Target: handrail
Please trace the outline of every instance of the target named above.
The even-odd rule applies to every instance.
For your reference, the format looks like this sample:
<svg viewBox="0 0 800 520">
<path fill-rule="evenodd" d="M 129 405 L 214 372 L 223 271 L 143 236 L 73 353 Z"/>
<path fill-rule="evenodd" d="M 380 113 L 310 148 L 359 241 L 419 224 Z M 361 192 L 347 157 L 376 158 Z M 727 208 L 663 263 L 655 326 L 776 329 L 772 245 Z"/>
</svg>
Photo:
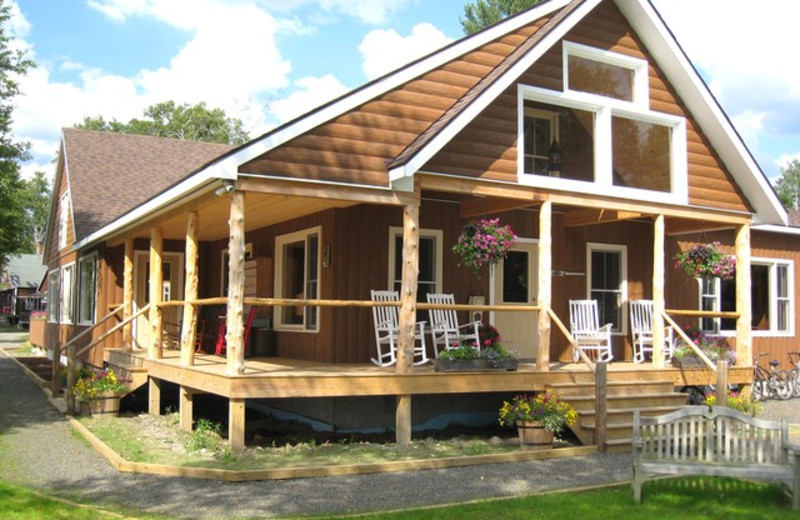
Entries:
<svg viewBox="0 0 800 520">
<path fill-rule="evenodd" d="M 118 312 L 123 309 L 124 305 L 119 305 L 108 314 L 95 323 L 74 337 L 66 343 L 58 348 L 57 354 L 60 356 L 61 351 L 65 350 L 79 339 L 83 337 L 91 332 L 106 321 L 112 317 Z"/>
<path fill-rule="evenodd" d="M 118 330 L 135 319 L 142 315 L 149 310 L 151 304 L 147 304 L 134 314 L 116 325 L 76 353 L 76 358 L 95 346 L 99 343 Z"/>
<path fill-rule="evenodd" d="M 740 313 L 733 311 L 713 311 L 677 309 L 666 309 L 665 312 L 677 316 L 685 316 L 694 317 L 711 318 L 738 319 Z"/>
<path fill-rule="evenodd" d="M 549 305 L 546 310 L 552 321 L 554 321 L 559 329 L 564 335 L 568 341 L 579 354 L 581 359 L 587 366 L 593 374 L 596 374 L 596 364 L 591 361 L 583 350 L 579 348 L 575 339 Z"/>
<path fill-rule="evenodd" d="M 680 337 L 704 362 L 707 365 L 716 373 L 717 368 L 708 356 L 696 345 L 694 343 L 683 330 L 666 312 L 662 312 L 662 316 L 674 329 Z"/>
</svg>

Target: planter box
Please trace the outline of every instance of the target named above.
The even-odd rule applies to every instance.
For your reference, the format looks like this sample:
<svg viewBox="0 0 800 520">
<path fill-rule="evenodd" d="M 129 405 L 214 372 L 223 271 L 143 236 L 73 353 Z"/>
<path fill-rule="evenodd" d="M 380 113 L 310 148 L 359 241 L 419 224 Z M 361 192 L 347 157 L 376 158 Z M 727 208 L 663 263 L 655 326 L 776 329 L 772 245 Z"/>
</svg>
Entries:
<svg viewBox="0 0 800 520">
<path fill-rule="evenodd" d="M 680 368 L 704 368 L 707 366 L 703 360 L 696 356 L 685 356 L 679 360 L 679 359 L 673 357 L 671 361 L 673 366 Z"/>
<path fill-rule="evenodd" d="M 440 372 L 460 371 L 460 372 L 483 371 L 496 370 L 509 371 L 513 371 L 517 369 L 518 363 L 517 359 L 509 359 L 493 361 L 483 358 L 471 360 L 455 359 L 438 359 L 434 360 L 434 365 L 435 371 Z"/>
<path fill-rule="evenodd" d="M 31 319 L 29 326 L 30 336 L 29 341 L 34 345 L 40 347 L 45 347 L 45 332 L 46 320 L 42 319 Z"/>
</svg>

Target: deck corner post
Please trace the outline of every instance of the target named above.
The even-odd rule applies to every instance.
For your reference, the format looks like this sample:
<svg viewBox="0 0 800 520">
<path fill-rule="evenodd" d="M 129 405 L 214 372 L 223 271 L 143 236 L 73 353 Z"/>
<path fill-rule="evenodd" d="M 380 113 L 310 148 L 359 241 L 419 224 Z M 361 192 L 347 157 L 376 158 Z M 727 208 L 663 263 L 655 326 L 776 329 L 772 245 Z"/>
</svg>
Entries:
<svg viewBox="0 0 800 520">
<path fill-rule="evenodd" d="M 536 356 L 536 367 L 538 371 L 549 371 L 550 355 L 551 320 L 548 311 L 552 303 L 552 202 L 548 200 L 542 203 L 539 213 L 538 275 L 538 285 L 537 304 L 541 309 L 538 313 L 538 348 Z"/>
<path fill-rule="evenodd" d="M 243 315 L 245 280 L 244 266 L 245 262 L 245 193 L 235 189 L 231 194 L 229 225 L 229 275 L 226 326 L 226 373 L 232 376 L 244 373 L 244 330 Z"/>
<path fill-rule="evenodd" d="M 61 365 L 60 363 L 61 351 L 60 330 L 57 335 L 59 335 L 53 348 L 51 371 L 51 391 L 53 398 L 58 397 L 61 391 Z"/>
<path fill-rule="evenodd" d="M 410 445 L 412 440 L 411 431 L 412 395 L 398 395 L 396 398 L 396 444 L 401 445 Z"/>
<path fill-rule="evenodd" d="M 196 339 L 197 315 L 197 304 L 193 302 L 198 298 L 198 226 L 199 214 L 197 210 L 188 211 L 186 229 L 185 258 L 185 282 L 183 316 L 181 324 L 181 366 L 194 366 L 194 350 Z"/>
<path fill-rule="evenodd" d="M 150 249 L 150 278 L 149 285 L 150 307 L 149 316 L 151 332 L 150 343 L 148 354 L 148 359 L 161 359 L 163 356 L 163 320 L 162 311 L 158 304 L 162 302 L 163 284 L 163 229 L 157 226 L 151 228 Z"/>
<path fill-rule="evenodd" d="M 245 399 L 239 398 L 229 398 L 229 426 L 228 437 L 230 448 L 235 452 L 239 452 L 245 449 Z"/>
<path fill-rule="evenodd" d="M 652 364 L 654 368 L 664 368 L 665 362 L 665 324 L 663 316 L 666 307 L 665 302 L 665 217 L 660 214 L 654 218 L 653 229 L 653 264 L 652 297 L 653 302 L 652 325 L 653 334 L 652 343 Z"/>
<path fill-rule="evenodd" d="M 183 431 L 190 432 L 192 431 L 193 421 L 193 393 L 191 389 L 184 386 L 180 386 L 179 416 L 180 420 L 180 426 Z"/>
<path fill-rule="evenodd" d="M 67 348 L 67 379 L 65 391 L 65 397 L 67 413 L 69 415 L 74 415 L 76 408 L 75 397 L 73 387 L 76 381 L 77 370 L 76 361 L 77 363 L 76 352 L 77 347 L 74 343 L 70 343 Z"/>
<path fill-rule="evenodd" d="M 728 363 L 727 359 L 718 359 L 716 364 L 717 368 L 716 393 L 716 405 L 724 407 L 727 406 L 728 390 Z"/>
<path fill-rule="evenodd" d="M 751 366 L 753 358 L 751 324 L 752 319 L 751 300 L 751 287 L 750 268 L 751 262 L 750 245 L 750 227 L 748 223 L 737 227 L 735 243 L 736 268 L 735 272 L 736 290 L 736 311 L 738 315 L 736 323 L 736 366 Z"/>
<path fill-rule="evenodd" d="M 607 435 L 607 368 L 608 362 L 596 362 L 595 385 L 595 443 L 600 452 L 605 452 L 607 447 L 606 445 Z"/>
<path fill-rule="evenodd" d="M 134 291 L 133 286 L 134 256 L 134 242 L 133 238 L 126 238 L 124 244 L 124 263 L 123 286 L 123 321 L 128 319 L 133 313 L 133 295 Z M 123 340 L 123 350 L 129 352 L 133 350 L 133 323 L 127 323 L 123 328 L 122 334 Z"/>
<path fill-rule="evenodd" d="M 148 381 L 148 414 L 155 416 L 161 415 L 161 380 L 156 378 L 150 377 Z"/>
</svg>

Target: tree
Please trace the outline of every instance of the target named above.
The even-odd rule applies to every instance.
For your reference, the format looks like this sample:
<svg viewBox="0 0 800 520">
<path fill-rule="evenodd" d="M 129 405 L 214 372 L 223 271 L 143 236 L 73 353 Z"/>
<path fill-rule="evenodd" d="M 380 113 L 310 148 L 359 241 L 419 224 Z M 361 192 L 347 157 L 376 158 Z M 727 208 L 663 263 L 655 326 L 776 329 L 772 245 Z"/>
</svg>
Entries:
<svg viewBox="0 0 800 520">
<path fill-rule="evenodd" d="M 187 103 L 178 105 L 172 100 L 149 106 L 144 112 L 142 119 L 132 119 L 126 124 L 113 119 L 107 122 L 102 116 L 84 118 L 83 122 L 74 126 L 85 129 L 155 136 L 197 141 L 237 144 L 242 144 L 250 139 L 240 119 L 228 117 L 221 108 L 210 109 L 202 102 L 192 106 Z"/>
<path fill-rule="evenodd" d="M 0 0 L 0 264 L 7 264 L 9 255 L 30 250 L 31 246 L 27 223 L 24 192 L 25 184 L 20 177 L 20 162 L 28 158 L 29 143 L 21 143 L 14 140 L 12 134 L 14 99 L 19 93 L 18 78 L 26 73 L 35 64 L 22 51 L 9 49 L 9 38 L 7 29 L 10 22 L 10 9 L 5 0 Z"/>
<path fill-rule="evenodd" d="M 473 3 L 469 3 L 464 6 L 464 13 L 465 17 L 459 19 L 465 34 L 469 35 L 473 34 L 510 16 L 533 6 L 541 2 L 543 0 L 477 0 Z"/>
<path fill-rule="evenodd" d="M 49 182 L 43 172 L 36 172 L 33 178 L 25 182 L 25 206 L 27 215 L 29 232 L 34 244 L 42 243 L 44 242 L 49 212 L 51 191 Z"/>
<path fill-rule="evenodd" d="M 794 158 L 787 166 L 780 169 L 781 174 L 775 186 L 776 191 L 784 206 L 796 210 L 800 210 L 800 160 Z"/>
</svg>

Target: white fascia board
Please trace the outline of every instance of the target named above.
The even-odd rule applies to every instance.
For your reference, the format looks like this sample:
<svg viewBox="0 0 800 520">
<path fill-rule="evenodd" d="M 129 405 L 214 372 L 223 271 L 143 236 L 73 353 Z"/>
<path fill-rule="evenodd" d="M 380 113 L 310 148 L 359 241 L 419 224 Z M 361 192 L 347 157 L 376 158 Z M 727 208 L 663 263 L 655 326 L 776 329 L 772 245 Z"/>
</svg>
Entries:
<svg viewBox="0 0 800 520">
<path fill-rule="evenodd" d="M 613 0 L 642 40 L 685 104 L 744 193 L 749 199 L 755 210 L 754 222 L 786 224 L 788 217 L 774 190 L 727 117 L 655 9 L 648 0 Z"/>
<path fill-rule="evenodd" d="M 416 62 L 395 71 L 354 92 L 346 94 L 336 100 L 269 133 L 252 141 L 222 160 L 230 161 L 237 166 L 245 163 L 369 101 L 420 76 L 500 37 L 564 7 L 572 0 L 549 0 L 517 16 L 512 17 L 472 36 L 452 44 L 425 57 Z"/>
<path fill-rule="evenodd" d="M 800 236 L 800 228 L 796 227 L 768 224 L 760 224 L 751 226 L 751 231 L 766 232 L 777 233 L 791 235 L 796 235 Z"/>
<path fill-rule="evenodd" d="M 191 176 L 123 215 L 93 233 L 74 245 L 73 250 L 79 250 L 104 239 L 149 216 L 160 210 L 166 209 L 172 204 L 183 199 L 188 195 L 219 180 L 218 176 L 214 178 L 204 171 Z"/>
<path fill-rule="evenodd" d="M 601 0 L 587 0 L 563 20 L 529 51 L 477 98 L 465 108 L 443 129 L 405 164 L 392 169 L 389 173 L 390 180 L 394 181 L 402 177 L 411 176 L 425 164 L 483 110 L 510 86 L 547 51 L 560 40 L 584 17 L 599 4 Z"/>
</svg>

